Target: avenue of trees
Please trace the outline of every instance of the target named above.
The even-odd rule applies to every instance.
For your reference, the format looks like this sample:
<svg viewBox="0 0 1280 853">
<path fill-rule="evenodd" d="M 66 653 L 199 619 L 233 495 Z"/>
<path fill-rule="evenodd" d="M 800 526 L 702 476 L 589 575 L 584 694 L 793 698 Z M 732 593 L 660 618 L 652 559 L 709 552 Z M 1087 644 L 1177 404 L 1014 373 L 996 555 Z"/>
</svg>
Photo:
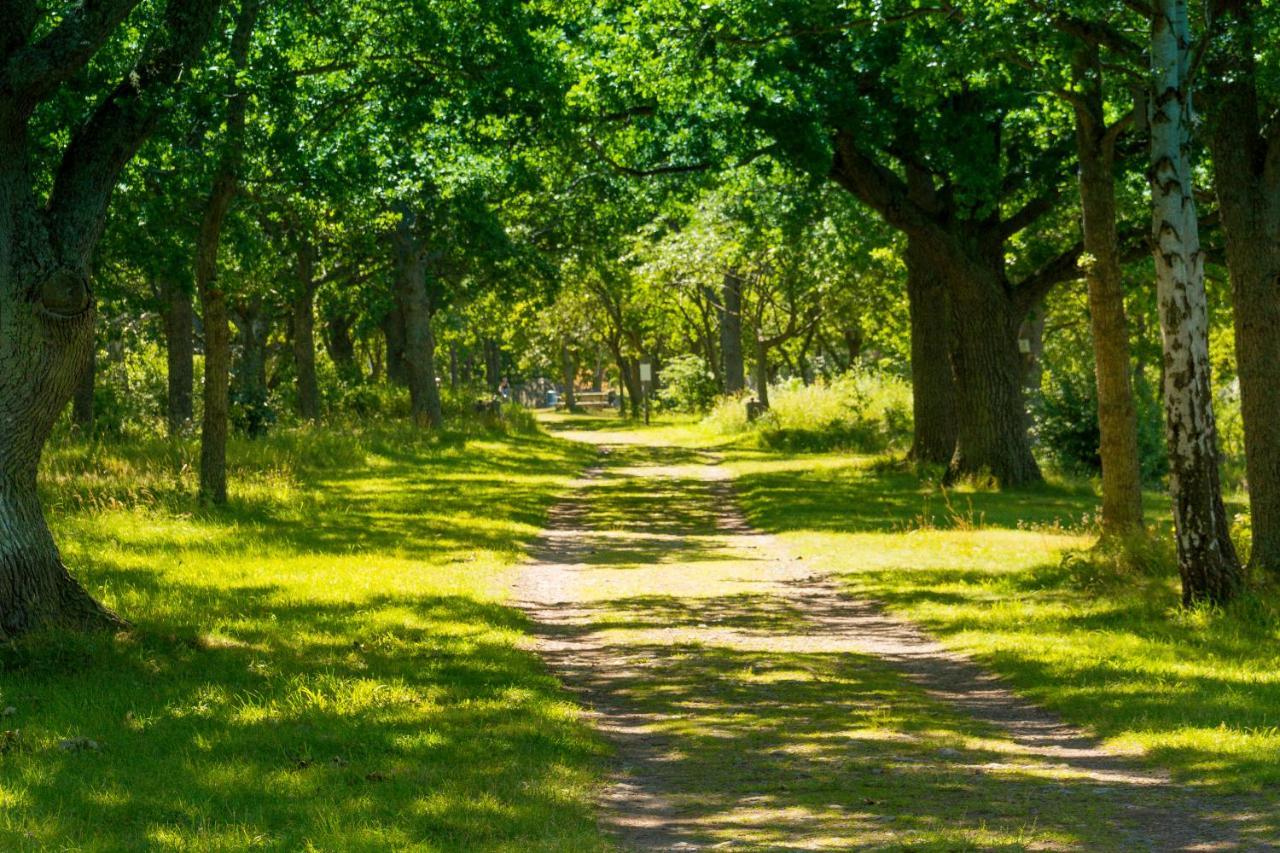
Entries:
<svg viewBox="0 0 1280 853">
<path fill-rule="evenodd" d="M 784 379 L 809 384 L 853 370 L 908 376 L 913 394 L 909 458 L 950 478 L 1015 489 L 1038 483 L 1070 432 L 1084 436 L 1076 460 L 1100 473 L 1102 545 L 1124 549 L 1150 535 L 1143 489 L 1168 490 L 1185 604 L 1219 604 L 1280 574 L 1280 92 L 1276 64 L 1280 12 L 1256 0 L 718 0 L 376 0 L 350 4 L 288 0 L 0 0 L 0 640 L 48 626 L 90 629 L 123 624 L 76 583 L 50 534 L 36 490 L 41 451 L 66 417 L 84 434 L 153 430 L 200 443 L 198 500 L 213 507 L 228 502 L 227 436 L 297 423 L 394 414 L 430 431 L 478 411 L 507 377 L 521 389 L 543 378 L 564 388 L 616 389 L 626 415 L 641 413 L 643 362 L 700 387 L 693 408 L 736 394 L 768 409 L 770 385 Z M 1247 487 L 1249 551 L 1238 553 L 1223 488 Z M 144 363 L 158 384 L 132 378 L 126 364 Z"/>
</svg>

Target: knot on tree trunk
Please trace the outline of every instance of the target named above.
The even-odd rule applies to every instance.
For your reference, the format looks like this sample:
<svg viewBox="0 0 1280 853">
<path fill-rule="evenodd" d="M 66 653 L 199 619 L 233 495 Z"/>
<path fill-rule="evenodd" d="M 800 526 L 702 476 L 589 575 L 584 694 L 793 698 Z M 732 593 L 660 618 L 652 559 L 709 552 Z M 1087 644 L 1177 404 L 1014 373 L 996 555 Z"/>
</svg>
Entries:
<svg viewBox="0 0 1280 853">
<path fill-rule="evenodd" d="M 84 314 L 92 305 L 92 295 L 87 276 L 79 271 L 60 267 L 39 283 L 34 293 L 37 303 L 47 314 L 60 318 L 73 318 Z"/>
</svg>

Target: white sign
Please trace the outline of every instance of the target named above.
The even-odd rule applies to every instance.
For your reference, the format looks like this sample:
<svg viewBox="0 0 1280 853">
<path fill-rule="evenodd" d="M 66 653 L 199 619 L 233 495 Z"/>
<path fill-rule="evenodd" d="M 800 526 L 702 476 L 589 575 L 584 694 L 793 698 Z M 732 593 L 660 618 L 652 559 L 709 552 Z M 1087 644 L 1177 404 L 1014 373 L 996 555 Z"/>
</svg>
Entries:
<svg viewBox="0 0 1280 853">
<path fill-rule="evenodd" d="M 640 364 L 640 377 L 641 381 L 647 383 L 652 381 L 652 367 L 650 363 L 645 362 Z"/>
</svg>

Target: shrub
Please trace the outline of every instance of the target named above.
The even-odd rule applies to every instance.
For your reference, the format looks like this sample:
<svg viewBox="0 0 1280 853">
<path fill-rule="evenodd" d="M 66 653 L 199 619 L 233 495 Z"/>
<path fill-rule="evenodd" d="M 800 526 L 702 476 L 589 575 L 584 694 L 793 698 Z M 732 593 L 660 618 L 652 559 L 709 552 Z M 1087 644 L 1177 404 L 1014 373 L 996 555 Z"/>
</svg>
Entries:
<svg viewBox="0 0 1280 853">
<path fill-rule="evenodd" d="M 697 355 L 686 354 L 675 357 L 664 365 L 661 376 L 662 386 L 657 395 L 661 408 L 674 411 L 702 413 L 708 411 L 715 402 L 718 391 L 717 379 L 706 367 L 703 359 Z"/>
</svg>

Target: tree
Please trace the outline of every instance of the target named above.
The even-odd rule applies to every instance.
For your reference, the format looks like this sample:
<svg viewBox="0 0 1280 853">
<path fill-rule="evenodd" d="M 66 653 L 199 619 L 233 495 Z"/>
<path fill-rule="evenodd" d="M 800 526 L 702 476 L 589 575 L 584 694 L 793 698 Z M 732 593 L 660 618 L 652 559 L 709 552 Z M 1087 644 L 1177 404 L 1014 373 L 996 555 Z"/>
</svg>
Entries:
<svg viewBox="0 0 1280 853">
<path fill-rule="evenodd" d="M 1236 593 L 1243 581 L 1221 494 L 1207 339 L 1208 311 L 1204 284 L 1204 257 L 1199 241 L 1192 169 L 1189 155 L 1191 116 L 1189 27 L 1186 0 L 1156 0 L 1152 11 L 1151 36 L 1152 89 L 1150 99 L 1150 139 L 1152 211 L 1152 243 L 1164 347 L 1165 370 L 1164 393 L 1178 559 L 1184 604 L 1228 602 Z"/>
<path fill-rule="evenodd" d="M 94 250 L 102 232 L 111 195 L 119 173 L 151 131 L 184 67 L 198 54 L 216 19 L 219 3 L 172 0 L 165 5 L 162 24 L 149 30 L 141 48 L 113 82 L 84 71 L 120 31 L 137 0 L 111 0 L 77 6 L 33 39 L 42 15 L 35 0 L 19 0 L 4 5 L 5 23 L 0 42 L 4 71 L 0 73 L 0 316 L 5 320 L 0 346 L 0 527 L 5 531 L 0 552 L 0 640 L 43 627 L 98 628 L 120 625 L 120 619 L 93 600 L 66 570 L 46 524 L 36 491 L 36 468 L 55 419 L 70 398 L 93 341 L 94 300 L 89 278 Z M 57 164 L 41 163 L 30 141 L 36 113 L 73 81 L 95 87 L 97 102 L 87 116 L 57 121 L 56 132 L 70 136 Z"/>
<path fill-rule="evenodd" d="M 1280 574 L 1280 415 L 1280 227 L 1280 137 L 1270 125 L 1280 96 L 1267 88 L 1258 62 L 1274 24 L 1274 13 L 1255 0 L 1214 0 L 1208 4 L 1209 27 L 1203 38 L 1210 39 L 1205 77 L 1209 145 L 1213 156 L 1214 184 L 1223 227 L 1234 309 L 1236 355 L 1242 407 L 1252 536 L 1251 567 Z"/>
</svg>

